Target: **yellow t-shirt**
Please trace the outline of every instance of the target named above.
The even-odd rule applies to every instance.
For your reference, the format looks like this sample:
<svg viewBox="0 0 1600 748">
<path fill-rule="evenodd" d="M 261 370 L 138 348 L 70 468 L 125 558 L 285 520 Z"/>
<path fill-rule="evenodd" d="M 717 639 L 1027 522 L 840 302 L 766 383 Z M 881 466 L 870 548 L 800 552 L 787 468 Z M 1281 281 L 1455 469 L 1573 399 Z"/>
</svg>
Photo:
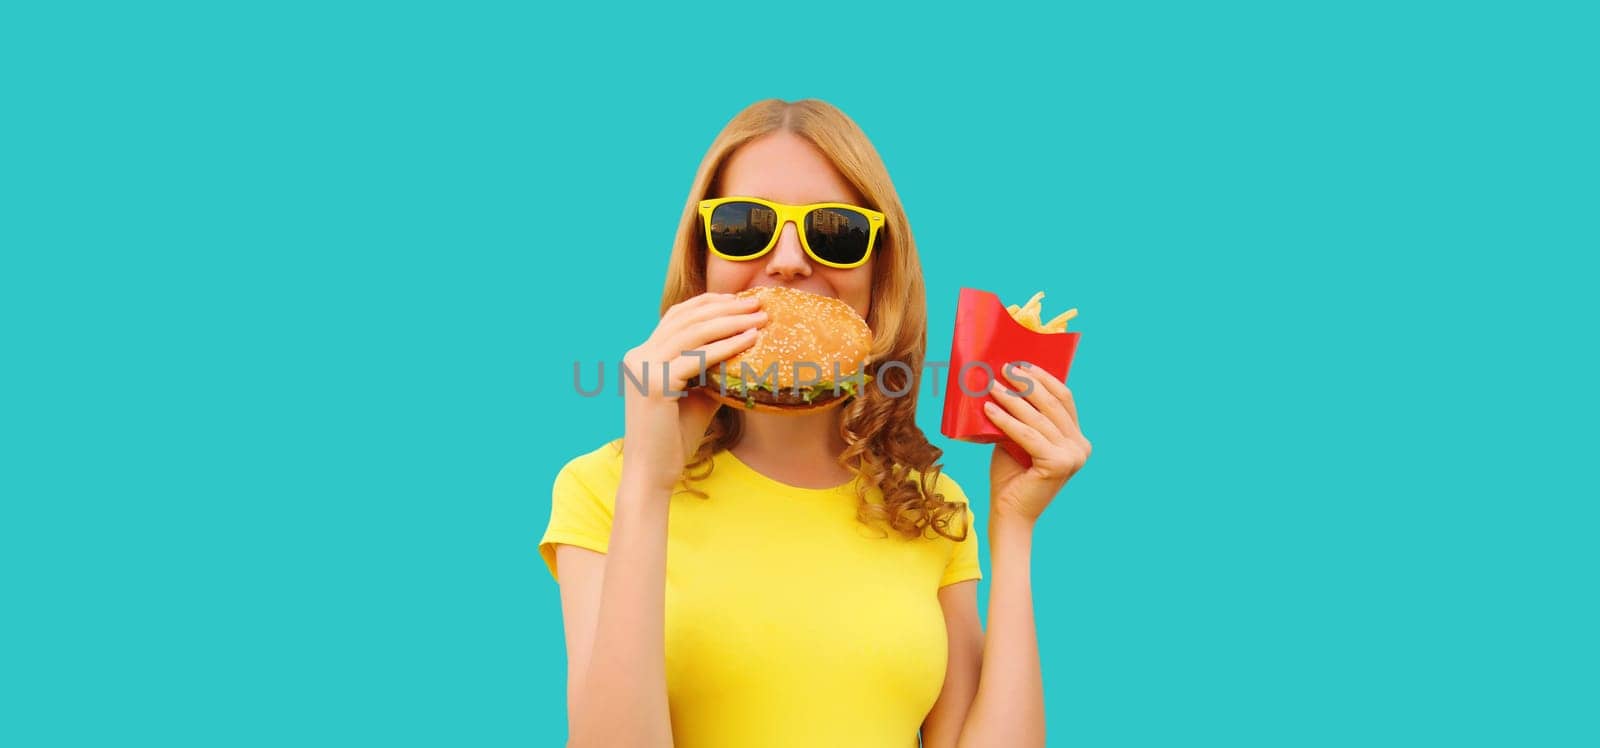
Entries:
<svg viewBox="0 0 1600 748">
<path fill-rule="evenodd" d="M 937 592 L 943 585 L 981 578 L 973 513 L 968 509 L 966 540 L 960 543 L 938 536 L 909 540 L 892 531 L 858 522 L 853 484 L 831 489 L 799 488 L 775 481 L 725 452 L 715 455 L 712 475 L 693 484 L 710 495 L 706 500 L 682 491 L 670 499 L 665 599 L 666 676 L 673 733 L 677 748 L 735 748 L 801 746 L 809 748 L 916 748 L 918 730 L 941 690 L 947 662 L 947 634 Z M 555 576 L 555 544 L 568 544 L 606 552 L 622 462 L 615 441 L 568 462 L 555 479 L 550 522 L 538 549 Z M 959 484 L 941 473 L 937 489 L 949 501 L 968 501 Z M 881 492 L 873 490 L 868 500 L 881 504 Z"/>
</svg>

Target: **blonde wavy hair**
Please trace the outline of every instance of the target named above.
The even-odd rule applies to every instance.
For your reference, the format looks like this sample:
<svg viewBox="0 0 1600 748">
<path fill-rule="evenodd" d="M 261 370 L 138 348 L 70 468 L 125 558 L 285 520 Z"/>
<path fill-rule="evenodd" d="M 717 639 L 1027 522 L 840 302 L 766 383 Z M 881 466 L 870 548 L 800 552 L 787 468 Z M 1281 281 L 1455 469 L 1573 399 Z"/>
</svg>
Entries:
<svg viewBox="0 0 1600 748">
<path fill-rule="evenodd" d="M 730 120 L 710 146 L 699 167 L 679 223 L 661 303 L 661 311 L 705 291 L 707 255 L 697 204 L 716 188 L 722 165 L 740 146 L 776 131 L 786 131 L 804 138 L 824 154 L 872 208 L 886 214 L 886 227 L 875 252 L 871 303 L 867 321 L 875 336 L 866 371 L 875 379 L 842 408 L 841 436 L 847 445 L 838 461 L 857 475 L 858 519 L 867 524 L 880 522 L 909 539 L 930 531 L 959 542 L 967 537 L 966 504 L 947 501 L 936 491 L 942 450 L 932 445 L 916 423 L 917 375 L 922 369 L 926 346 L 926 305 L 922 271 L 909 224 L 883 161 L 860 127 L 839 109 L 823 101 L 767 99 L 750 105 Z M 743 415 L 735 408 L 721 407 L 685 468 L 684 483 L 688 492 L 706 498 L 691 482 L 711 475 L 713 455 L 732 447 L 740 440 Z M 882 505 L 867 501 L 872 487 L 882 492 Z M 910 371 L 898 366 L 879 368 L 882 362 L 904 362 Z M 909 393 L 890 398 L 884 391 Z"/>
</svg>

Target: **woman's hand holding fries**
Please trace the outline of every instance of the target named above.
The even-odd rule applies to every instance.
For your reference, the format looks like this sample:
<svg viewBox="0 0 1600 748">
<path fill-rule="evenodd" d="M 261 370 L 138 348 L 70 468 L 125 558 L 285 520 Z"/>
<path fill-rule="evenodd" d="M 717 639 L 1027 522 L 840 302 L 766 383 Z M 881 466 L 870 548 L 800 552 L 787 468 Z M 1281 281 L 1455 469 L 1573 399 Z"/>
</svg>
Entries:
<svg viewBox="0 0 1600 748">
<path fill-rule="evenodd" d="M 1091 445 L 1080 429 L 1073 395 L 1064 383 L 1039 367 L 1027 367 L 1020 365 L 1011 368 L 1015 385 L 1012 389 L 997 381 L 991 385 L 992 402 L 985 402 L 984 411 L 997 427 L 1030 455 L 1033 464 L 1026 469 L 1002 447 L 995 446 L 991 460 L 991 514 L 996 518 L 1020 519 L 1030 524 L 1036 520 L 1069 479 L 1083 467 L 1091 452 Z"/>
</svg>

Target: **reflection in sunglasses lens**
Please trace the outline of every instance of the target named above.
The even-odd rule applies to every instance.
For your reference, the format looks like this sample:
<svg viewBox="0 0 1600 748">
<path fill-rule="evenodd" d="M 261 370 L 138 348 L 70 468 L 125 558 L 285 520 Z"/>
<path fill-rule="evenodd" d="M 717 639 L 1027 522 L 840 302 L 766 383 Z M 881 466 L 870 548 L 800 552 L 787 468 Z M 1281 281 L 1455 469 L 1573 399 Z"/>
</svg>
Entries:
<svg viewBox="0 0 1600 748">
<path fill-rule="evenodd" d="M 835 208 L 825 208 L 813 211 L 806 217 L 806 239 L 813 251 L 823 260 L 838 264 L 852 264 L 860 261 L 867 254 L 870 226 L 867 217 L 857 211 Z"/>
<path fill-rule="evenodd" d="M 770 241 L 776 227 L 777 217 L 774 211 L 762 205 L 746 202 L 732 202 L 715 207 L 711 216 L 711 241 L 718 252 L 735 257 L 746 257 L 756 254 L 765 248 Z"/>
</svg>

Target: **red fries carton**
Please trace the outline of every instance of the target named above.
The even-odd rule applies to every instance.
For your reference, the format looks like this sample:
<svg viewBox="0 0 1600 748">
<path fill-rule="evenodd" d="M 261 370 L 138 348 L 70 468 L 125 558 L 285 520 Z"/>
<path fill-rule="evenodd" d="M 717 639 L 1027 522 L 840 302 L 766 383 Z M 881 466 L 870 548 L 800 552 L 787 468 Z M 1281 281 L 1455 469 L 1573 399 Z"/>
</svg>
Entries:
<svg viewBox="0 0 1600 748">
<path fill-rule="evenodd" d="M 990 382 L 997 381 L 1003 386 L 1008 386 L 1003 377 L 1007 363 L 1015 363 L 1014 369 L 1026 372 L 1021 362 L 1041 368 L 1065 383 L 1080 336 L 1078 332 L 1044 333 L 1034 331 L 1017 322 L 994 293 L 962 287 L 958 301 L 941 430 L 946 437 L 976 443 L 998 443 L 1025 467 L 1032 466 L 1027 452 L 1003 434 L 983 411 L 983 403 L 994 399 L 986 393 Z M 976 396 L 967 393 L 985 393 Z"/>
</svg>

